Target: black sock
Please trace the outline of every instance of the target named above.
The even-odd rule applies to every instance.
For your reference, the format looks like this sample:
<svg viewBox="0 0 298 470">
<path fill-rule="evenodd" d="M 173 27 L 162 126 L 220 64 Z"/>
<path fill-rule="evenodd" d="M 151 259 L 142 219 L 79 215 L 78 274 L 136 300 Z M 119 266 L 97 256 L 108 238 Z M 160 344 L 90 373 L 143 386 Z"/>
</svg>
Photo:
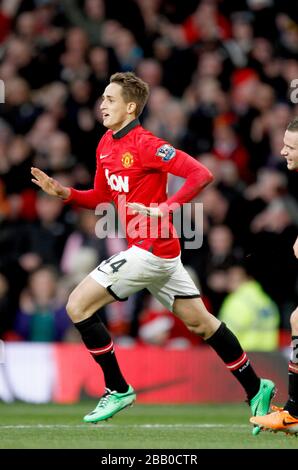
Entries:
<svg viewBox="0 0 298 470">
<path fill-rule="evenodd" d="M 125 393 L 128 389 L 128 385 L 122 375 L 114 351 L 113 342 L 110 335 L 102 322 L 96 313 L 90 317 L 80 322 L 74 323 L 74 326 L 78 329 L 87 348 L 97 363 L 101 366 L 104 376 L 106 387 L 113 391 L 116 391 L 120 393 Z"/>
<path fill-rule="evenodd" d="M 239 342 L 235 335 L 228 329 L 224 322 L 221 324 L 217 331 L 206 341 L 216 352 L 225 363 L 227 368 L 233 374 L 243 387 L 245 390 L 249 401 L 256 395 L 259 390 L 260 384 L 260 378 L 257 376 Z"/>
<path fill-rule="evenodd" d="M 292 361 L 289 362 L 289 371 L 288 369 L 289 377 L 289 387 L 288 389 L 289 393 L 289 397 L 284 409 L 288 411 L 293 417 L 298 417 L 298 356 L 298 336 L 292 336 L 292 345 L 293 349 L 292 356 Z"/>
</svg>

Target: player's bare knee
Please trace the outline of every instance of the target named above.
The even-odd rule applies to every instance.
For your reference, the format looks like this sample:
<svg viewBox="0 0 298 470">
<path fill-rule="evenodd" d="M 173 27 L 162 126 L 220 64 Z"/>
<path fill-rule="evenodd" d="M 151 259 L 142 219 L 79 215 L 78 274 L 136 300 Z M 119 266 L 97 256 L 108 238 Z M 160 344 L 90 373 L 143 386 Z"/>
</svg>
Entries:
<svg viewBox="0 0 298 470">
<path fill-rule="evenodd" d="M 69 297 L 66 307 L 66 310 L 68 315 L 71 319 L 74 322 L 78 322 L 82 320 L 84 315 L 84 310 L 81 305 L 80 303 L 77 295 L 72 293 Z"/>
<path fill-rule="evenodd" d="M 297 336 L 298 334 L 298 306 L 293 312 L 291 315 L 290 320 L 291 327 L 292 333 L 292 335 Z"/>
</svg>

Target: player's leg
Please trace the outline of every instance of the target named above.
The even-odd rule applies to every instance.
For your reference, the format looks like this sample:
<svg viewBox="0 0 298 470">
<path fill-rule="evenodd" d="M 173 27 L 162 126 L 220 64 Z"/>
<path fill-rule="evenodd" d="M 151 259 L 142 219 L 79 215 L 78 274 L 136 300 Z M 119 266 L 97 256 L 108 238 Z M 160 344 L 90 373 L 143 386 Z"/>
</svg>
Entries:
<svg viewBox="0 0 298 470">
<path fill-rule="evenodd" d="M 84 422 L 95 422 L 106 419 L 130 405 L 135 401 L 136 396 L 133 389 L 125 380 L 121 372 L 114 350 L 113 340 L 97 312 L 103 306 L 115 301 L 115 298 L 109 291 L 90 276 L 87 276 L 75 289 L 71 294 L 68 301 L 66 309 L 75 326 L 80 333 L 83 341 L 89 352 L 101 368 L 104 375 L 106 390 L 104 394 L 101 398 L 96 408 L 84 417 Z"/>
<path fill-rule="evenodd" d="M 80 333 L 83 341 L 89 352 L 100 366 L 103 371 L 106 387 L 111 390 L 116 390 L 119 392 L 126 392 L 128 389 L 128 385 L 121 374 L 116 357 L 114 353 L 113 341 L 107 329 L 96 312 L 102 307 L 116 300 L 113 296 L 101 285 L 88 275 L 74 290 L 70 295 L 66 308 L 69 316 Z"/>
<path fill-rule="evenodd" d="M 225 324 L 217 319 L 207 311 L 201 299 L 176 299 L 173 306 L 173 312 L 181 319 L 182 319 L 190 331 L 200 335 L 216 352 L 223 361 L 228 369 L 243 387 L 247 396 L 247 400 L 250 405 L 251 409 L 253 415 L 264 415 L 268 413 L 270 405 L 275 389 L 274 383 L 267 379 L 260 379 L 256 374 L 246 354 L 243 350 L 237 338 Z M 257 425 L 253 431 L 254 436 L 259 433 L 260 429 Z"/>
<path fill-rule="evenodd" d="M 178 262 L 175 270 L 171 275 L 166 283 L 160 288 L 155 284 L 148 289 L 168 308 L 182 320 L 190 331 L 201 336 L 216 352 L 246 391 L 248 401 L 251 407 L 253 415 L 268 413 L 271 399 L 274 393 L 275 387 L 271 380 L 261 379 L 257 376 L 239 342 L 235 335 L 229 330 L 225 324 L 209 313 L 199 295 L 198 291 L 182 264 Z M 256 427 L 254 433 L 259 432 Z"/>
<path fill-rule="evenodd" d="M 291 346 L 292 346 L 291 358 L 289 362 L 289 366 L 288 370 L 289 374 L 289 397 L 284 409 L 288 411 L 294 417 L 298 418 L 298 306 L 292 314 L 290 319 L 291 325 L 292 342 Z"/>
<path fill-rule="evenodd" d="M 194 333 L 199 335 L 213 348 L 223 361 L 228 369 L 240 383 L 246 392 L 249 403 L 256 396 L 260 388 L 260 379 L 254 371 L 246 354 L 243 350 L 237 338 L 225 324 L 209 313 L 201 299 L 176 298 L 173 305 L 173 312 L 184 322 L 188 329 Z"/>
<path fill-rule="evenodd" d="M 116 300 L 121 301 L 126 300 L 129 295 L 145 287 L 152 277 L 157 278 L 161 275 L 156 267 L 152 267 L 148 262 L 148 253 L 136 247 L 134 247 L 119 253 L 104 261 L 85 278 L 70 295 L 67 307 L 68 314 L 81 334 L 83 341 L 95 360 L 101 367 L 103 371 L 107 390 L 94 410 L 83 418 L 85 422 L 96 422 L 110 417 L 122 409 L 132 404 L 136 397 L 133 389 L 125 380 L 120 370 L 114 351 L 112 339 L 96 311 L 105 305 Z"/>
<path fill-rule="evenodd" d="M 288 370 L 289 378 L 288 388 L 289 392 L 288 400 L 284 407 L 285 408 L 278 409 L 274 412 L 262 417 L 255 417 L 251 418 L 251 422 L 258 425 L 263 428 L 275 431 L 281 431 L 292 434 L 298 434 L 298 308 L 296 308 L 292 314 L 290 320 L 291 324 L 292 344 L 292 352 Z"/>
</svg>

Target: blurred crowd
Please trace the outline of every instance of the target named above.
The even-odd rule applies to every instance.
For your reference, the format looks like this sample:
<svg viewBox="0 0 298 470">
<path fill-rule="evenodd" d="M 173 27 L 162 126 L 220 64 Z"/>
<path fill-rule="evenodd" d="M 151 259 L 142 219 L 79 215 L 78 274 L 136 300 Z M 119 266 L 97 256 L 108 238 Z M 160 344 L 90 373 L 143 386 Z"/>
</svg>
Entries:
<svg viewBox="0 0 298 470">
<path fill-rule="evenodd" d="M 298 77 L 298 8 L 294 0 L 68 0 L 1 0 L 0 5 L 0 79 L 5 83 L 5 103 L 0 104 L 0 337 L 10 340 L 46 341 L 77 341 L 78 337 L 65 313 L 65 303 L 70 290 L 103 259 L 125 248 L 125 240 L 115 238 L 99 239 L 94 232 L 98 218 L 93 212 L 66 205 L 61 201 L 38 191 L 31 182 L 30 169 L 32 165 L 40 168 L 66 185 L 85 190 L 93 185 L 96 144 L 105 131 L 99 119 L 99 100 L 111 74 L 117 71 L 133 71 L 151 85 L 151 96 L 140 121 L 145 127 L 198 159 L 212 171 L 216 181 L 196 199 L 204 206 L 203 245 L 199 250 L 182 249 L 182 259 L 200 288 L 208 309 L 243 331 L 273 330 L 269 350 L 279 347 L 279 329 L 288 330 L 290 314 L 297 303 L 297 264 L 292 249 L 298 227 L 297 175 L 289 172 L 280 154 L 284 131 L 289 121 L 298 114 L 297 94 L 291 86 Z M 127 302 L 106 307 L 101 315 L 118 342 L 129 344 L 135 341 L 166 346 L 181 346 L 199 343 L 174 316 L 170 314 L 144 291 L 134 296 Z M 183 182 L 178 178 L 170 177 L 169 191 L 176 191 Z M 265 349 L 261 334 L 250 349 Z M 189 217 L 194 219 L 195 205 Z M 236 293 L 241 301 L 235 303 Z"/>
</svg>

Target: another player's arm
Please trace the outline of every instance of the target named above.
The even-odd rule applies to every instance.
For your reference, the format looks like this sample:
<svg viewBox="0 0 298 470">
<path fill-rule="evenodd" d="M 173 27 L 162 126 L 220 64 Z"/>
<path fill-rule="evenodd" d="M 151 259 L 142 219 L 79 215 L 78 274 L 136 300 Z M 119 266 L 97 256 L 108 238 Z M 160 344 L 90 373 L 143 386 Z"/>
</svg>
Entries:
<svg viewBox="0 0 298 470">
<path fill-rule="evenodd" d="M 298 257 L 298 236 L 297 236 L 296 240 L 293 246 L 294 253 L 297 259 Z"/>
</svg>

